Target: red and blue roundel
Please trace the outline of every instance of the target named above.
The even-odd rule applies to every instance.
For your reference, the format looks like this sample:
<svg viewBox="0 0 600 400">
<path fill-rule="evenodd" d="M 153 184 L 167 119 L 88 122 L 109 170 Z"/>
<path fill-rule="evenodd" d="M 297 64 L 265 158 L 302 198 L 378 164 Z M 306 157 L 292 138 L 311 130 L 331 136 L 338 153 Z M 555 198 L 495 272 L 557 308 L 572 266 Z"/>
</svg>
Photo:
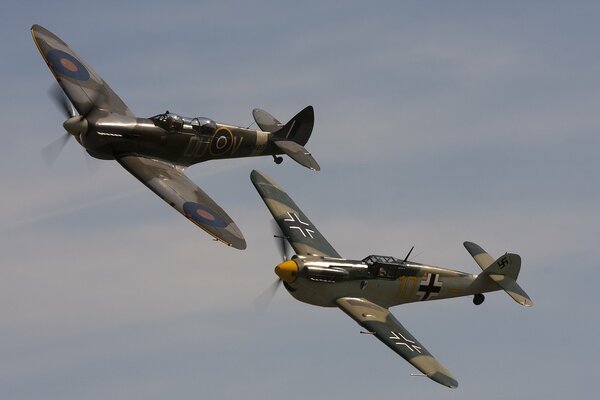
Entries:
<svg viewBox="0 0 600 400">
<path fill-rule="evenodd" d="M 224 228 L 228 225 L 226 221 L 217 213 L 209 208 L 201 204 L 193 202 L 187 202 L 183 204 L 183 210 L 188 217 L 197 222 L 201 224 L 220 228 Z"/>
<path fill-rule="evenodd" d="M 46 57 L 49 64 L 53 70 L 67 77 L 82 81 L 88 80 L 90 77 L 89 73 L 85 67 L 81 63 L 81 62 L 71 55 L 61 50 L 53 49 L 47 53 Z"/>
</svg>

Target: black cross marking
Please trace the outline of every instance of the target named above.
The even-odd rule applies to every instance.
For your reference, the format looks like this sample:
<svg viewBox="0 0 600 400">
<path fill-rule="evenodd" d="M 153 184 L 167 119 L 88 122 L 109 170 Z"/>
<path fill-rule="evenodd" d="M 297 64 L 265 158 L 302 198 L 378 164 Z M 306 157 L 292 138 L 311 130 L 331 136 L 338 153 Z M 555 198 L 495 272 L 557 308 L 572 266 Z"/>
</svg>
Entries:
<svg viewBox="0 0 600 400">
<path fill-rule="evenodd" d="M 309 229 L 301 226 L 292 225 L 292 223 L 298 223 L 308 227 L 310 226 L 310 224 L 302 221 L 296 213 L 287 212 L 287 213 L 289 217 L 290 218 L 282 220 L 290 223 L 289 226 L 290 229 L 296 229 L 300 231 L 304 237 L 310 236 L 310 238 L 314 238 L 312 234 L 314 233 L 314 230 Z"/>
<path fill-rule="evenodd" d="M 406 347 L 412 352 L 416 351 L 421 354 L 421 352 L 422 347 L 418 346 L 416 342 L 408 339 L 401 334 L 403 333 L 397 333 L 393 331 L 391 331 L 392 336 L 389 337 L 389 339 L 394 339 L 396 345 L 402 345 Z"/>
<path fill-rule="evenodd" d="M 422 292 L 423 294 L 421 301 L 427 300 L 432 294 L 437 295 L 441 290 L 442 284 L 438 280 L 439 275 L 437 274 L 430 273 L 429 276 L 424 279 L 418 289 L 418 292 Z"/>
</svg>

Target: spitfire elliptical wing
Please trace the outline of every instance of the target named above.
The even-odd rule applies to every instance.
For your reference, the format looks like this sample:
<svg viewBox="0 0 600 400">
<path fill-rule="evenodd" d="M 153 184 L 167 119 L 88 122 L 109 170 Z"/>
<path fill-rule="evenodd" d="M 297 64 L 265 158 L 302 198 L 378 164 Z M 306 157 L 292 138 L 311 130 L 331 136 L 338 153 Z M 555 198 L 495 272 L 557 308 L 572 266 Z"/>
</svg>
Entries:
<svg viewBox="0 0 600 400">
<path fill-rule="evenodd" d="M 205 193 L 183 174 L 183 167 L 162 161 L 136 156 L 126 156 L 116 159 L 122 166 L 160 197 L 195 224 L 204 230 L 216 239 L 238 249 L 246 249 L 246 242 L 241 232 L 229 216 Z"/>
<path fill-rule="evenodd" d="M 448 370 L 437 361 L 396 319 L 387 309 L 362 298 L 343 297 L 336 301 L 338 307 L 390 348 L 431 379 L 447 387 L 456 388 L 458 383 Z"/>
<path fill-rule="evenodd" d="M 255 170 L 251 174 L 251 180 L 268 208 L 297 255 L 306 255 L 327 256 L 339 258 L 341 257 L 288 195 L 272 180 L 267 176 Z"/>
<path fill-rule="evenodd" d="M 101 109 L 119 114 L 133 117 L 134 115 L 125 104 L 93 69 L 63 41 L 55 35 L 39 25 L 33 25 L 31 29 L 33 38 L 43 58 L 58 82 L 76 109 L 81 114 L 86 114 L 93 108 Z"/>
</svg>

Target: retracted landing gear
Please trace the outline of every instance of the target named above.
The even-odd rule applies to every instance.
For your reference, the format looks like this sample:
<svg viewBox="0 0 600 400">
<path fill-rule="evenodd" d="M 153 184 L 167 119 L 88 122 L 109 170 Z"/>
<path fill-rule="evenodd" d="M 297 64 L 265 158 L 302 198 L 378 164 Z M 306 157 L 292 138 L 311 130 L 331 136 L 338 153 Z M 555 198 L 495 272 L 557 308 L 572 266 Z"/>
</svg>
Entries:
<svg viewBox="0 0 600 400">
<path fill-rule="evenodd" d="M 476 305 L 479 305 L 483 303 L 485 299 L 485 296 L 482 294 L 475 294 L 473 299 L 473 303 Z"/>
<path fill-rule="evenodd" d="M 281 164 L 283 162 L 283 158 L 281 156 L 277 156 L 273 155 L 274 162 L 277 164 Z"/>
</svg>

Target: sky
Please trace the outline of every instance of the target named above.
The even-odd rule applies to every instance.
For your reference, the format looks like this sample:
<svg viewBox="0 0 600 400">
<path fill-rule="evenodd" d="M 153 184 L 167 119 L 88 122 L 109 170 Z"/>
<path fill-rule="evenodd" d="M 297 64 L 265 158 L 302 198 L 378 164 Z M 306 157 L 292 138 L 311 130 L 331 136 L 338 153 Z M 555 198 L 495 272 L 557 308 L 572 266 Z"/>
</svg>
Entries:
<svg viewBox="0 0 600 400">
<path fill-rule="evenodd" d="M 17 400 L 44 399 L 312 399 L 412 398 L 475 399 L 592 397 L 597 393 L 600 319 L 597 297 L 599 203 L 600 53 L 598 49 L 600 6 L 597 2 L 519 1 L 493 2 L 446 1 L 318 2 L 232 1 L 47 2 L 7 1 L 0 6 L 1 62 L 0 111 L 3 123 L 0 162 L 0 398 Z M 54 81 L 33 43 L 29 29 L 36 22 L 61 37 L 92 66 L 139 117 L 169 111 L 245 126 L 252 124 L 251 109 L 261 107 L 285 122 L 309 103 L 315 107 L 315 128 L 307 146 L 323 169 L 312 172 L 288 159 L 276 166 L 270 157 L 206 162 L 189 168 L 186 173 L 230 214 L 245 235 L 249 247 L 241 252 L 216 242 L 169 207 L 114 162 L 89 159 L 73 140 L 49 169 L 39 151 L 62 134 L 63 117 L 46 93 Z M 536 303 L 524 309 L 502 292 L 489 293 L 481 307 L 464 298 L 394 307 L 391 312 L 458 378 L 459 388 L 452 390 L 411 374 L 417 371 L 338 310 L 307 306 L 280 289 L 266 313 L 256 313 L 252 303 L 276 278 L 272 270 L 280 258 L 270 230 L 270 215 L 248 179 L 252 168 L 268 173 L 285 189 L 342 256 L 359 260 L 372 253 L 403 257 L 414 244 L 415 261 L 477 273 L 478 268 L 461 244 L 473 240 L 496 257 L 508 251 L 522 255 L 520 283 Z"/>
</svg>

